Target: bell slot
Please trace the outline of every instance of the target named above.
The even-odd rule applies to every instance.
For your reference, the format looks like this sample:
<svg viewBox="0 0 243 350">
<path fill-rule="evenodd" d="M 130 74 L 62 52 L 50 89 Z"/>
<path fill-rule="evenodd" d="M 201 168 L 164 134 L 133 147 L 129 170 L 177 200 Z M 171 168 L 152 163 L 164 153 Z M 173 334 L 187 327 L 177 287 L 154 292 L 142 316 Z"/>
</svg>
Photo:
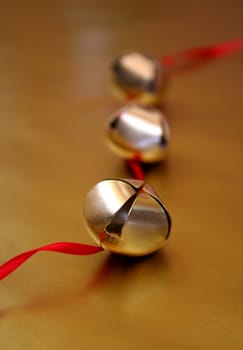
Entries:
<svg viewBox="0 0 243 350">
<path fill-rule="evenodd" d="M 136 193 L 130 197 L 125 203 L 116 213 L 112 218 L 110 223 L 106 226 L 105 230 L 107 234 L 120 237 L 122 232 L 122 229 L 128 218 L 130 211 L 137 196 L 137 193 Z"/>
</svg>

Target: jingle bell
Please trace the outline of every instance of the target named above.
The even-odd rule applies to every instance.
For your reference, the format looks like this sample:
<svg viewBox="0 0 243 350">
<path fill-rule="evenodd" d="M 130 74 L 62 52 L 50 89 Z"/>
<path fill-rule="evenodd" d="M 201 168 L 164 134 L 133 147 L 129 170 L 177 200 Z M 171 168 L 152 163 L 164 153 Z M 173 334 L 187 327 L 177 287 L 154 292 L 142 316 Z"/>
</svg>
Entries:
<svg viewBox="0 0 243 350">
<path fill-rule="evenodd" d="M 170 234 L 171 220 L 168 212 L 161 200 L 152 187 L 139 180 L 111 179 L 106 179 L 96 184 L 87 195 L 84 209 L 84 213 L 88 229 L 93 239 L 105 249 L 115 253 L 133 256 L 141 256 L 149 254 L 159 249 Z"/>
<path fill-rule="evenodd" d="M 106 133 L 106 139 L 108 144 L 115 153 L 126 159 L 132 159 L 138 156 L 141 161 L 145 163 L 150 163 L 159 161 L 165 158 L 170 138 L 170 131 L 168 123 L 162 113 L 158 110 L 154 108 L 145 107 L 137 105 L 127 105 L 115 113 L 108 122 Z"/>
<path fill-rule="evenodd" d="M 131 100 L 141 102 L 147 104 L 152 104 L 156 103 L 160 100 L 162 91 L 166 80 L 166 76 L 165 71 L 161 63 L 157 60 L 149 56 L 136 52 L 130 52 L 117 57 L 112 65 L 112 91 L 120 100 Z"/>
</svg>

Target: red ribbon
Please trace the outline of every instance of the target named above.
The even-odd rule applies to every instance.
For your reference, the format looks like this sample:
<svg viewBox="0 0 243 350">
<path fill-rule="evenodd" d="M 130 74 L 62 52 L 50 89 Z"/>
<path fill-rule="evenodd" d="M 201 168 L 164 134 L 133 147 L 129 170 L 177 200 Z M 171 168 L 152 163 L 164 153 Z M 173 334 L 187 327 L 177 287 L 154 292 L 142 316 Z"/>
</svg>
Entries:
<svg viewBox="0 0 243 350">
<path fill-rule="evenodd" d="M 134 157 L 134 158 L 127 161 L 128 166 L 130 169 L 135 178 L 135 179 L 139 180 L 144 181 L 144 173 L 142 167 L 141 160 L 139 155 L 138 155 Z"/>
<path fill-rule="evenodd" d="M 214 45 L 191 49 L 184 51 L 180 52 L 176 54 L 162 57 L 161 60 L 162 65 L 168 68 L 180 68 L 185 66 L 187 67 L 194 64 L 226 56 L 237 52 L 243 50 L 243 39 L 242 38 Z"/>
<path fill-rule="evenodd" d="M 0 266 L 0 280 L 5 278 L 24 263 L 28 259 L 35 254 L 41 251 L 45 251 L 61 253 L 75 255 L 89 255 L 97 253 L 102 251 L 104 249 L 101 247 L 82 244 L 70 242 L 57 242 L 55 243 L 49 244 L 41 247 L 30 250 L 20 254 L 9 260 Z"/>
</svg>

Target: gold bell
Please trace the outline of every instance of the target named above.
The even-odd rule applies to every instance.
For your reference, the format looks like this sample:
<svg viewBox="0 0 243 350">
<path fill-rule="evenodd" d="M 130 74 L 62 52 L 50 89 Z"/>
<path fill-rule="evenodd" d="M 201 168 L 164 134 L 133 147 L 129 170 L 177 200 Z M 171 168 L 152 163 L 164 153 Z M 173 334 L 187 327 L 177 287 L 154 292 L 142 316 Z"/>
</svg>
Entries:
<svg viewBox="0 0 243 350">
<path fill-rule="evenodd" d="M 171 220 L 168 212 L 161 200 L 151 186 L 142 181 L 130 179 L 129 180 L 121 179 L 106 179 L 96 184 L 87 195 L 85 204 L 84 213 L 89 231 L 93 239 L 105 249 L 115 253 L 133 256 L 141 256 L 149 254 L 159 249 L 170 234 Z"/>
<path fill-rule="evenodd" d="M 120 156 L 126 159 L 132 159 L 138 156 L 141 161 L 147 163 L 157 162 L 165 158 L 170 138 L 170 131 L 169 126 L 163 114 L 158 109 L 136 105 L 128 105 L 117 111 L 108 122 L 106 133 L 106 138 L 111 149 Z"/>
<path fill-rule="evenodd" d="M 163 87 L 166 80 L 166 76 L 165 71 L 161 63 L 157 60 L 149 56 L 136 52 L 131 52 L 122 55 L 117 58 L 112 65 L 112 91 L 120 100 L 131 100 L 141 102 L 147 104 L 152 104 L 156 103 L 160 100 Z"/>
</svg>

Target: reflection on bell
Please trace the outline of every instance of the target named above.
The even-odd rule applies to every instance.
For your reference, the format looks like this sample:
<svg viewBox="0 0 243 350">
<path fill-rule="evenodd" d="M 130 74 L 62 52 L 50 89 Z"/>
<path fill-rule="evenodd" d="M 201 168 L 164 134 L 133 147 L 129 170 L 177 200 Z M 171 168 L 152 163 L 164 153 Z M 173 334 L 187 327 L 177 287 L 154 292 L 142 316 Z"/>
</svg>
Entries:
<svg viewBox="0 0 243 350">
<path fill-rule="evenodd" d="M 126 159 L 132 159 L 138 155 L 141 162 L 149 163 L 156 162 L 164 159 L 167 151 L 170 134 L 169 126 L 163 114 L 157 109 L 135 105 L 128 105 L 115 113 L 109 121 L 108 124 L 106 134 L 106 138 L 111 149 L 117 154 Z"/>
<path fill-rule="evenodd" d="M 168 212 L 164 205 L 156 193 L 150 185 L 145 185 L 143 181 L 119 179 L 106 179 L 96 184 L 87 195 L 84 211 L 84 213 L 89 231 L 94 240 L 104 248 L 115 253 L 133 256 L 141 256 L 149 254 L 159 249 L 170 234 L 171 220 Z"/>
<path fill-rule="evenodd" d="M 153 104 L 159 102 L 161 95 L 161 91 L 164 86 L 165 80 L 165 72 L 160 62 L 153 58 L 137 52 L 130 52 L 120 56 L 113 62 L 112 69 L 113 78 L 112 91 L 120 100 L 130 100 L 147 104 Z"/>
</svg>

